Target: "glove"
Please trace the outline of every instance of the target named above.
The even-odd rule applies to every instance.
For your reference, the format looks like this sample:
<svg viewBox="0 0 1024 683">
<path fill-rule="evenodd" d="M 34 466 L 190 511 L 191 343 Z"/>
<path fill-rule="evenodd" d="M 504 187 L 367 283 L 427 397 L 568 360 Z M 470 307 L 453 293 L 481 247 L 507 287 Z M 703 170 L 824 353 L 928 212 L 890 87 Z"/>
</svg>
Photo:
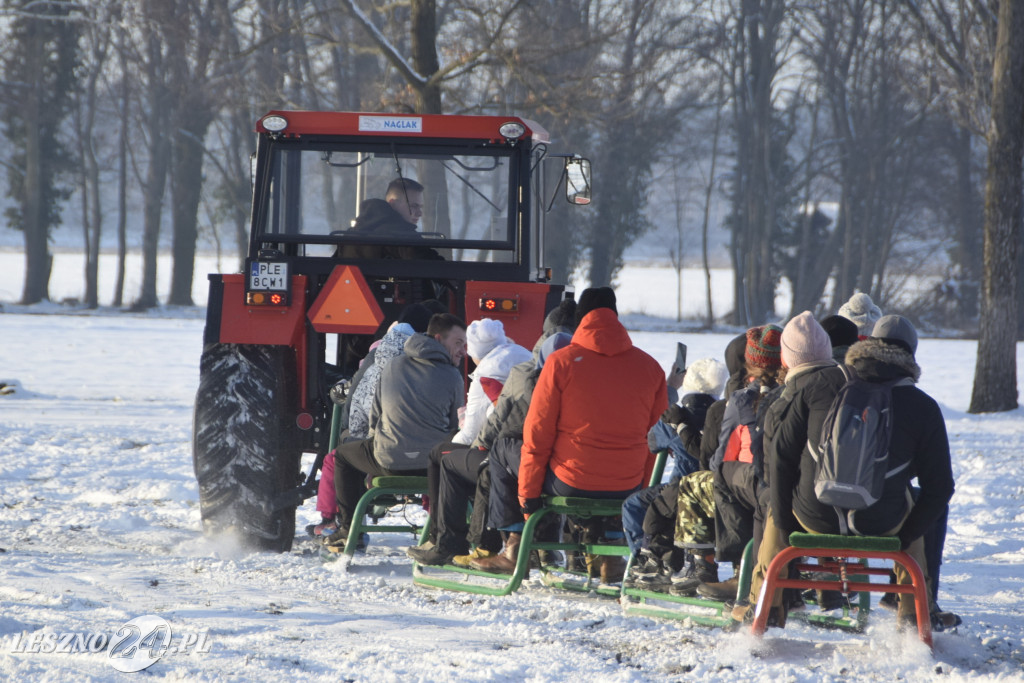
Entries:
<svg viewBox="0 0 1024 683">
<path fill-rule="evenodd" d="M 520 498 L 519 500 L 521 508 L 520 509 L 524 517 L 524 520 L 528 520 L 531 514 L 538 511 L 542 508 L 542 502 L 541 498 Z"/>
<path fill-rule="evenodd" d="M 918 536 L 910 537 L 909 535 L 905 534 L 901 531 L 898 535 L 900 540 L 901 550 L 906 551 L 917 540 Z"/>
<path fill-rule="evenodd" d="M 679 425 L 683 420 L 683 412 L 685 409 L 677 404 L 674 404 L 669 406 L 667 410 L 662 414 L 661 419 L 665 422 L 671 425 Z"/>
</svg>

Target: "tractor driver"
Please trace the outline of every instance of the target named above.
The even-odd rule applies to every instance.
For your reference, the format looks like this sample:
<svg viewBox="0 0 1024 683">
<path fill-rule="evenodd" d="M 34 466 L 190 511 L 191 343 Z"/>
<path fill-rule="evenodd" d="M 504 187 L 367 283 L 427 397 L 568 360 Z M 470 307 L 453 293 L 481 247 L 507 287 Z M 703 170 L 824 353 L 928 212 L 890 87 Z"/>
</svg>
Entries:
<svg viewBox="0 0 1024 683">
<path fill-rule="evenodd" d="M 416 226 L 423 214 L 424 202 L 424 186 L 410 178 L 397 177 L 388 184 L 384 199 L 376 198 L 367 199 L 361 203 L 359 214 L 350 230 L 340 233 L 352 236 L 370 235 L 386 239 L 423 239 Z M 336 256 L 343 258 L 374 259 L 409 259 L 444 260 L 435 250 L 425 246 L 353 245 L 341 245 Z"/>
</svg>

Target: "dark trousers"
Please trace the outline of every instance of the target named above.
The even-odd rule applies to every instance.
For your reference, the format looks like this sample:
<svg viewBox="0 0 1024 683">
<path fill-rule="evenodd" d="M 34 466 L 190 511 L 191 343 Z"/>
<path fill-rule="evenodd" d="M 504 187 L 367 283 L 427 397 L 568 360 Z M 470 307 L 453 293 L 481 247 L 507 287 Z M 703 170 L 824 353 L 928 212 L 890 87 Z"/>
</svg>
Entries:
<svg viewBox="0 0 1024 683">
<path fill-rule="evenodd" d="M 518 474 L 520 463 L 522 440 L 501 438 L 495 441 L 490 452 L 488 468 L 491 485 L 488 508 L 488 525 L 495 529 L 505 529 L 522 523 L 523 519 L 518 499 Z"/>
<path fill-rule="evenodd" d="M 754 466 L 749 463 L 731 461 L 724 462 L 714 476 L 716 561 L 739 563 L 747 543 L 753 538 L 756 546 L 760 545 L 759 538 L 763 530 L 763 511 L 759 512 L 759 492 L 763 487 L 756 478 Z M 755 534 L 755 526 L 760 526 L 760 533 Z M 755 517 L 760 517 L 760 524 L 755 524 Z"/>
<path fill-rule="evenodd" d="M 655 494 L 652 498 L 643 518 L 644 547 L 661 560 L 664 565 L 675 570 L 681 569 L 687 553 L 674 545 L 674 538 L 678 506 L 680 480 L 674 479 L 667 483 L 647 490 L 655 489 Z M 625 515 L 623 521 L 625 527 L 626 521 Z M 638 495 L 644 495 L 643 491 Z"/>
<path fill-rule="evenodd" d="M 437 527 L 436 543 L 441 548 L 454 554 L 465 554 L 468 550 L 468 540 L 469 524 L 467 520 L 468 507 L 476 492 L 478 475 L 482 465 L 487 458 L 488 452 L 471 446 L 458 446 L 440 456 L 439 498 L 432 509 Z"/>
<path fill-rule="evenodd" d="M 429 453 L 427 470 L 428 488 L 427 496 L 429 501 L 430 527 L 429 540 L 436 542 L 438 522 L 435 510 L 439 507 L 440 493 L 441 459 L 445 454 L 457 448 L 467 448 L 463 445 L 445 441 L 434 447 Z"/>
<path fill-rule="evenodd" d="M 426 470 L 390 470 L 380 465 L 373 456 L 373 439 L 366 439 L 340 445 L 336 450 L 334 479 L 338 508 L 340 528 L 347 529 L 351 526 L 355 509 L 361 496 L 365 493 L 367 474 L 371 477 L 395 475 L 406 476 L 426 476 Z"/>
<path fill-rule="evenodd" d="M 489 528 L 488 519 L 488 511 L 491 487 L 489 461 L 481 467 L 477 480 L 468 535 L 469 543 L 473 546 L 493 552 L 501 551 L 502 546 L 501 534 L 495 529 Z"/>
</svg>

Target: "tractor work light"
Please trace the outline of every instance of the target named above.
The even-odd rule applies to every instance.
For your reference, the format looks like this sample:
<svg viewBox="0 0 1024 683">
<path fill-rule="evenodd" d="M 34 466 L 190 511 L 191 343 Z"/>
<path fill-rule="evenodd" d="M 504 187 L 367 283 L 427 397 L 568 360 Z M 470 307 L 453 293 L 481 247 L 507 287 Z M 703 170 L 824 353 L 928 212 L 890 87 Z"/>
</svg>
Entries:
<svg viewBox="0 0 1024 683">
<path fill-rule="evenodd" d="M 514 140 L 520 138 L 525 133 L 526 129 L 522 123 L 518 122 L 508 122 L 501 125 L 498 132 L 507 140 Z"/>
<path fill-rule="evenodd" d="M 263 127 L 268 131 L 274 133 L 278 133 L 284 130 L 288 126 L 288 121 L 283 116 L 277 115 L 267 115 L 262 121 Z"/>
<path fill-rule="evenodd" d="M 506 298 L 481 298 L 479 301 L 480 310 L 489 313 L 518 313 L 518 300 Z"/>
</svg>

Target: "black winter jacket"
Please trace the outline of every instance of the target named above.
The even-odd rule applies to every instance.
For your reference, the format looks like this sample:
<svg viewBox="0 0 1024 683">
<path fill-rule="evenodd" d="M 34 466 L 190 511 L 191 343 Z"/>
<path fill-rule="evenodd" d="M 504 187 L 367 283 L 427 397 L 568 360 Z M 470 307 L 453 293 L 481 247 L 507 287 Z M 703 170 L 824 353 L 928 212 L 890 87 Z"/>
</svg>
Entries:
<svg viewBox="0 0 1024 683">
<path fill-rule="evenodd" d="M 835 395 L 846 379 L 837 365 L 821 365 L 816 367 L 798 368 L 789 374 L 783 396 L 771 409 L 766 427 L 766 455 L 772 471 L 771 504 L 775 520 L 785 534 L 801 529 L 793 512 L 813 531 L 839 534 L 839 522 L 835 509 L 819 503 L 813 491 L 815 464 L 806 444 L 818 444 L 823 421 Z M 856 531 L 866 535 L 882 534 L 899 525 L 907 511 L 909 483 L 916 476 L 921 489 L 921 496 L 902 526 L 899 535 L 904 548 L 923 534 L 945 509 L 954 489 L 949 449 L 944 419 L 936 402 L 915 386 L 903 385 L 894 388 L 892 393 L 893 431 L 890 449 L 890 469 L 905 461 L 911 465 L 888 480 L 882 497 L 873 507 L 854 513 Z M 852 346 L 845 360 L 864 380 L 881 382 L 909 378 L 916 382 L 921 371 L 909 352 L 875 339 L 868 339 Z"/>
<path fill-rule="evenodd" d="M 771 511 L 776 524 L 787 537 L 792 532 L 802 530 L 793 512 L 815 531 L 838 534 L 838 519 L 833 508 L 818 502 L 813 489 L 815 464 L 807 447 L 808 442 L 818 443 L 824 419 L 838 390 L 845 381 L 845 376 L 833 360 L 825 362 L 800 366 L 789 371 L 782 395 L 771 406 L 765 419 L 764 448 L 766 467 L 771 490 Z"/>
<path fill-rule="evenodd" d="M 892 528 L 906 509 L 906 490 L 912 478 L 917 477 L 920 495 L 899 533 L 904 548 L 925 533 L 946 508 L 954 492 L 954 483 L 949 446 L 944 419 L 936 401 L 915 386 L 901 385 L 892 389 L 893 430 L 890 448 L 890 469 L 903 462 L 911 462 L 908 469 L 888 480 L 883 497 L 875 506 L 856 513 L 855 518 L 858 529 L 865 534 L 877 533 Z M 869 339 L 852 345 L 845 360 L 864 380 L 884 382 L 908 377 L 916 383 L 921 371 L 910 352 L 875 339 Z"/>
</svg>

